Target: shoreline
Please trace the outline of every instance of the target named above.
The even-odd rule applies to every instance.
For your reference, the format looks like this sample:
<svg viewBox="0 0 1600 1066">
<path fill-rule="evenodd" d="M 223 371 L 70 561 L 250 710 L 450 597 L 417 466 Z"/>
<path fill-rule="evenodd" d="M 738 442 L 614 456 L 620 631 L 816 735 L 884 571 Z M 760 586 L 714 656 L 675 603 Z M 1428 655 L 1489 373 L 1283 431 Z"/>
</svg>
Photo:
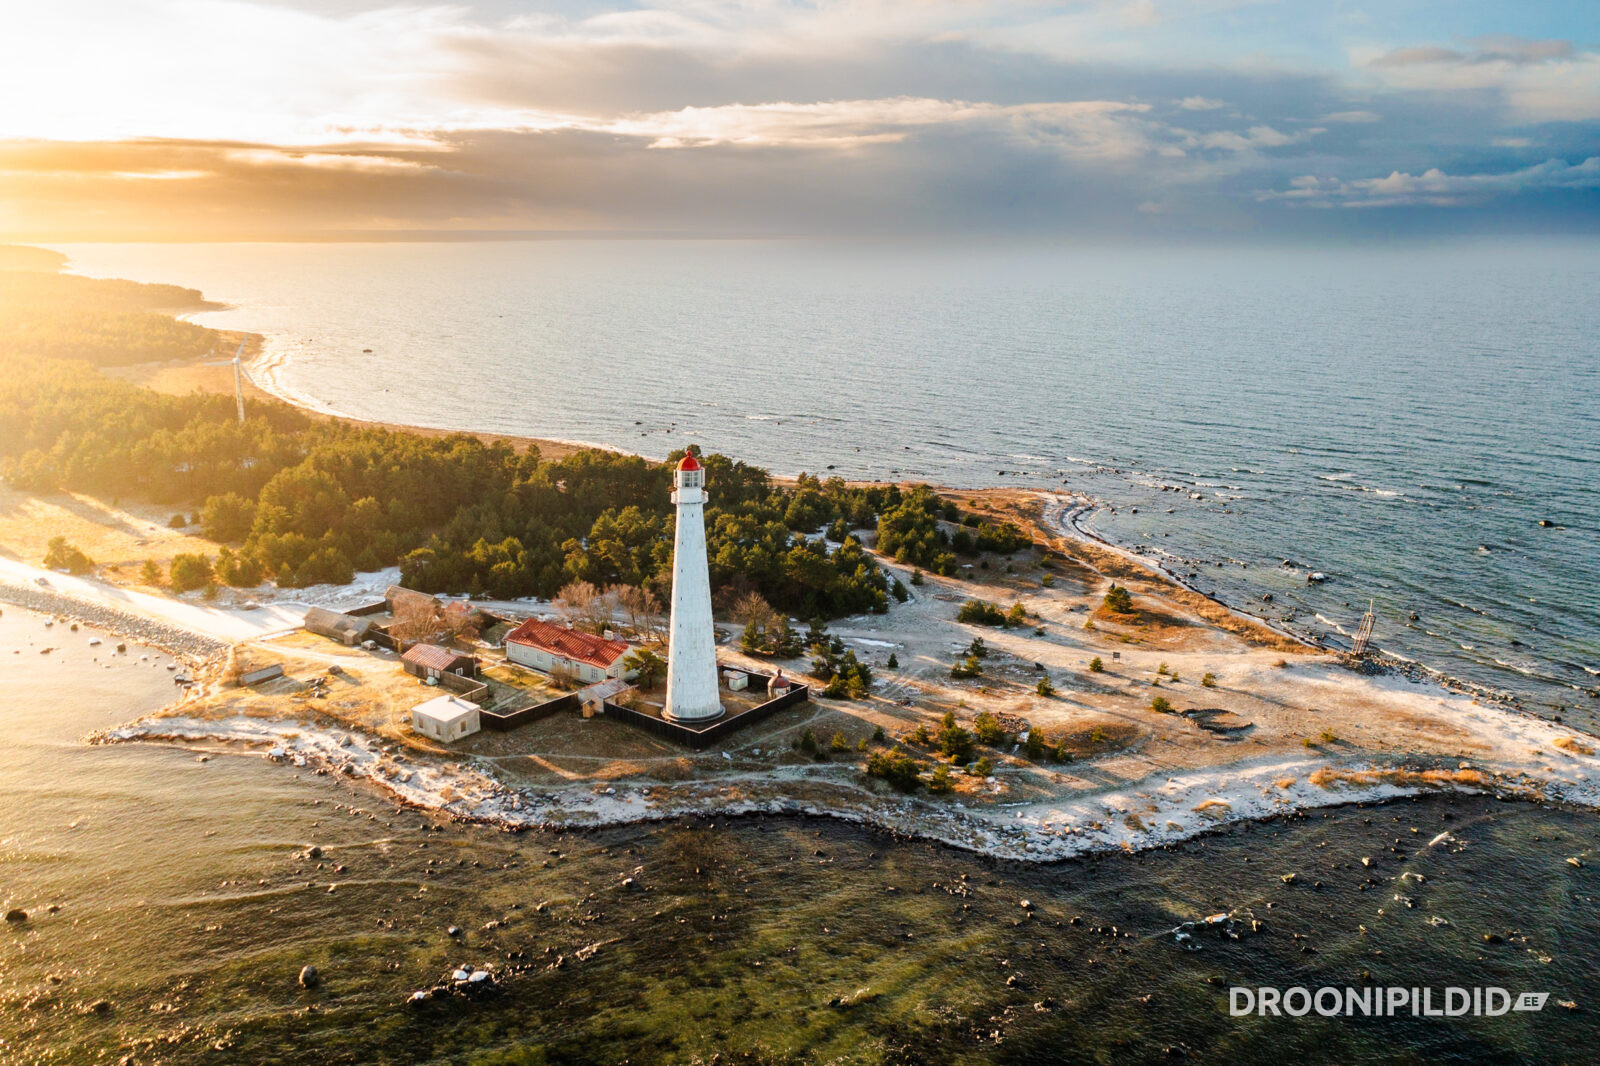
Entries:
<svg viewBox="0 0 1600 1066">
<path fill-rule="evenodd" d="M 748 792 L 759 781 L 713 777 L 688 783 L 610 784 L 599 782 L 565 788 L 515 788 L 478 766 L 394 754 L 392 747 L 356 729 L 244 718 L 215 722 L 173 716 L 148 718 L 90 735 L 88 743 L 153 743 L 240 756 L 250 755 L 360 782 L 401 806 L 513 832 L 598 830 L 675 820 L 765 816 L 826 818 L 903 838 L 925 840 L 1002 861 L 1049 864 L 1110 852 L 1128 853 L 1177 844 L 1247 822 L 1261 822 L 1355 804 L 1381 804 L 1428 794 L 1490 795 L 1497 798 L 1600 812 L 1600 764 L 1582 781 L 1528 780 L 1526 768 L 1486 769 L 1472 763 L 1398 756 L 1394 765 L 1368 759 L 1273 758 L 1169 775 L 1163 784 L 1131 781 L 1123 789 L 1090 793 L 1056 804 L 1012 804 L 980 809 L 841 786 L 824 800 L 726 794 L 735 788 Z"/>
</svg>

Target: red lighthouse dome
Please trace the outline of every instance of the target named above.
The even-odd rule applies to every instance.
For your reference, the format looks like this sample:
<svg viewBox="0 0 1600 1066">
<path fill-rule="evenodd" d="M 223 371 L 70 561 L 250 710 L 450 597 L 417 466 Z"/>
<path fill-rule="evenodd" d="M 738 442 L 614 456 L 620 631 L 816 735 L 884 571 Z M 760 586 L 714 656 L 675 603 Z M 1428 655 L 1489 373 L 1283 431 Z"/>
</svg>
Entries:
<svg viewBox="0 0 1600 1066">
<path fill-rule="evenodd" d="M 697 471 L 701 470 L 701 466 L 697 460 L 693 453 L 687 453 L 680 462 L 676 468 L 680 471 Z"/>
</svg>

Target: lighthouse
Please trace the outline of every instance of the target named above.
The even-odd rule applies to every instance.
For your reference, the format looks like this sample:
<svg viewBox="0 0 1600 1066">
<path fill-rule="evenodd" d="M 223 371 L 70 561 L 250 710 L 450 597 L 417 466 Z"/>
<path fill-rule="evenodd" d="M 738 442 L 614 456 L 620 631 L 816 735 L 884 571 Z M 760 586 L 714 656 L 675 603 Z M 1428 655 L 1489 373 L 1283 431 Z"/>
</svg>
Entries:
<svg viewBox="0 0 1600 1066">
<path fill-rule="evenodd" d="M 709 722 L 724 714 L 719 698 L 719 685 L 709 581 L 704 521 L 705 490 L 704 472 L 692 452 L 683 458 L 676 469 L 672 498 L 676 511 L 666 702 L 663 714 L 670 720 L 688 723 Z"/>
</svg>

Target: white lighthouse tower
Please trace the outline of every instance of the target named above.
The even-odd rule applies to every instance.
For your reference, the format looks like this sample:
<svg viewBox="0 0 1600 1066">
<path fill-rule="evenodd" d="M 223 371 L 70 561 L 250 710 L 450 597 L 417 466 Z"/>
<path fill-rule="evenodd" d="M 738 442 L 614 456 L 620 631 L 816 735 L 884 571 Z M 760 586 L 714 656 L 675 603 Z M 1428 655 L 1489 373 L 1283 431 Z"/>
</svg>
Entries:
<svg viewBox="0 0 1600 1066">
<path fill-rule="evenodd" d="M 677 467 L 672 499 L 676 507 L 676 514 L 666 702 L 663 713 L 668 719 L 689 723 L 710 721 L 722 715 L 710 593 L 704 521 L 704 472 L 693 454 L 686 454 Z"/>
</svg>

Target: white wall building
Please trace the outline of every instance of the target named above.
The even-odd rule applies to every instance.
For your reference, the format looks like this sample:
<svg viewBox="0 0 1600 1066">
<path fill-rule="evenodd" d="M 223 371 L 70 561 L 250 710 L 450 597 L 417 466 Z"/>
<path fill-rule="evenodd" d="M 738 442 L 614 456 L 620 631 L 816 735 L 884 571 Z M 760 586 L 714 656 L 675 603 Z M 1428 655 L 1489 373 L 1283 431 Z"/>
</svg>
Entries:
<svg viewBox="0 0 1600 1066">
<path fill-rule="evenodd" d="M 444 742 L 459 740 L 480 730 L 480 709 L 478 705 L 452 695 L 443 695 L 413 707 L 411 714 L 413 730 L 422 735 Z"/>
<path fill-rule="evenodd" d="M 586 683 L 595 683 L 611 678 L 630 678 L 637 673 L 624 667 L 624 659 L 632 647 L 625 642 L 601 637 L 530 617 L 506 635 L 504 646 L 508 661 L 547 673 L 564 670 Z"/>
<path fill-rule="evenodd" d="M 664 716 L 676 721 L 706 722 L 724 714 L 719 698 L 719 686 L 704 524 L 704 507 L 707 497 L 704 485 L 704 472 L 694 455 L 689 453 L 678 463 L 672 497 L 676 512 L 667 687 Z"/>
</svg>

